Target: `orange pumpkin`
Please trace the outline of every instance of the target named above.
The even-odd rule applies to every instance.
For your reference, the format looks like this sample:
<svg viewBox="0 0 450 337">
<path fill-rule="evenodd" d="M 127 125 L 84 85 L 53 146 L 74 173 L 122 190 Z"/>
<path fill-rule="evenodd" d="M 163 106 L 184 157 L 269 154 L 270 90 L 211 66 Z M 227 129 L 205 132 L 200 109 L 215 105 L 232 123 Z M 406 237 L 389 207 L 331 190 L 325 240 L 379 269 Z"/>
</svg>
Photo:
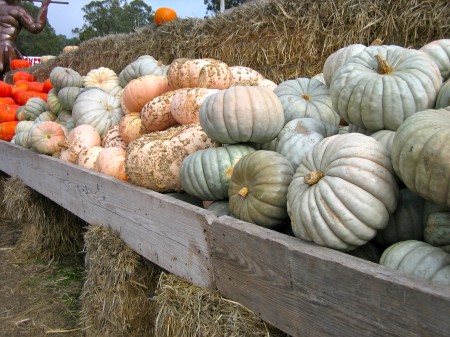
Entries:
<svg viewBox="0 0 450 337">
<path fill-rule="evenodd" d="M 0 97 L 8 97 L 12 96 L 12 86 L 9 84 L 5 82 L 0 80 Z"/>
<path fill-rule="evenodd" d="M 43 87 L 43 91 L 44 93 L 48 93 L 53 87 L 53 85 L 51 83 L 50 78 L 48 78 L 42 83 L 44 83 Z"/>
<path fill-rule="evenodd" d="M 15 105 L 16 103 L 14 99 L 15 98 L 9 97 L 0 97 L 0 103 L 10 105 Z"/>
<path fill-rule="evenodd" d="M 12 70 L 19 69 L 27 68 L 31 66 L 30 62 L 26 59 L 14 59 L 10 61 L 10 67 Z"/>
<path fill-rule="evenodd" d="M 47 101 L 47 93 L 41 93 L 32 91 L 24 90 L 17 90 L 13 95 L 13 97 L 15 101 L 18 105 L 25 105 L 30 98 L 35 97 L 41 98 L 42 100 Z"/>
<path fill-rule="evenodd" d="M 8 141 L 8 142 L 12 140 L 15 134 L 15 129 L 17 125 L 20 122 L 16 121 L 8 121 L 10 122 L 6 122 L 0 123 L 0 140 Z"/>
<path fill-rule="evenodd" d="M 123 116 L 119 123 L 119 133 L 122 140 L 127 144 L 143 135 L 147 133 L 146 129 L 142 123 L 139 111 L 138 113 L 134 112 Z"/>
<path fill-rule="evenodd" d="M 173 20 L 177 18 L 177 15 L 175 11 L 169 8 L 161 7 L 156 10 L 154 17 L 154 21 L 157 27 L 165 23 Z"/>
<path fill-rule="evenodd" d="M 30 82 L 35 81 L 35 78 L 31 73 L 21 70 L 17 71 L 13 74 L 13 83 L 15 83 L 19 80 L 23 80 L 30 81 Z"/>
<path fill-rule="evenodd" d="M 16 121 L 18 120 L 16 116 L 16 111 L 19 106 L 20 105 L 12 105 L 0 103 L 0 123 L 3 122 Z"/>
<path fill-rule="evenodd" d="M 94 166 L 94 170 L 121 180 L 127 181 L 128 180 L 125 167 L 126 150 L 118 147 L 109 147 L 104 149 L 98 153 Z"/>
</svg>

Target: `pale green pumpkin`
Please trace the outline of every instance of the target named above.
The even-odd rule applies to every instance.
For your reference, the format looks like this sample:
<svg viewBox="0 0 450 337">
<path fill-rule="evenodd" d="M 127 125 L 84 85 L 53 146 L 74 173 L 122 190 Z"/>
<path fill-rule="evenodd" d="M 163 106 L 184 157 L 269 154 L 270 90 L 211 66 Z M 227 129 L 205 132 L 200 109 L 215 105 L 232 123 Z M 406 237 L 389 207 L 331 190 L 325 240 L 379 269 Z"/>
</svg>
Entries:
<svg viewBox="0 0 450 337">
<path fill-rule="evenodd" d="M 136 60 L 129 64 L 120 72 L 118 77 L 120 86 L 124 87 L 132 80 L 137 78 L 141 76 L 153 74 L 154 75 L 166 75 L 168 66 L 164 65 L 162 62 L 157 60 L 153 57 L 149 55 L 142 55 L 136 59 Z"/>
<path fill-rule="evenodd" d="M 430 109 L 416 113 L 405 121 L 396 132 L 392 146 L 391 155 L 393 166 L 396 173 L 403 182 L 410 190 L 426 199 L 442 205 L 450 206 L 450 109 L 440 109 L 438 110 Z"/>
<path fill-rule="evenodd" d="M 50 81 L 52 85 L 56 92 L 57 92 L 64 87 L 73 86 L 82 87 L 83 83 L 83 78 L 78 72 L 73 69 L 59 66 L 53 68 L 49 75 Z"/>
<path fill-rule="evenodd" d="M 395 131 L 389 130 L 381 130 L 370 134 L 370 136 L 378 141 L 383 144 L 386 148 L 390 156 L 392 146 L 395 134 Z"/>
<path fill-rule="evenodd" d="M 425 202 L 424 216 L 423 220 L 424 224 L 424 241 L 432 245 L 440 247 L 444 249 L 448 252 L 450 252 L 450 208 L 445 206 L 439 205 L 429 201 Z"/>
<path fill-rule="evenodd" d="M 450 285 L 450 254 L 439 248 L 422 241 L 412 240 L 408 240 L 399 242 L 387 248 L 383 253 L 380 259 L 380 264 L 394 270 L 404 273 L 417 276 L 443 285 Z"/>
<path fill-rule="evenodd" d="M 440 40 L 435 40 L 428 43 L 423 46 L 419 50 L 425 53 L 437 64 L 442 76 L 443 80 L 444 81 L 448 80 L 450 76 L 450 39 L 438 39 Z"/>
<path fill-rule="evenodd" d="M 334 73 L 330 87 L 330 93 L 334 110 L 347 122 L 374 131 L 386 129 L 395 131 L 406 119 L 418 111 L 433 108 L 437 95 L 442 83 L 441 75 L 437 65 L 425 54 L 417 50 L 404 48 L 399 46 L 370 46 L 360 53 L 352 57 Z"/>
<path fill-rule="evenodd" d="M 182 162 L 180 171 L 181 183 L 184 191 L 203 200 L 215 201 L 214 200 L 228 200 L 228 190 L 231 177 L 234 167 L 239 160 L 246 155 L 255 151 L 251 146 L 243 144 L 236 144 L 223 147 L 213 147 L 197 151 L 187 156 Z"/>
<path fill-rule="evenodd" d="M 444 108 L 450 106 L 450 80 L 447 80 L 442 86 L 440 90 L 439 91 L 436 101 L 435 108 L 436 109 Z"/>
<path fill-rule="evenodd" d="M 283 106 L 285 117 L 285 123 L 297 118 L 314 118 L 333 125 L 338 125 L 340 120 L 339 115 L 334 111 L 328 86 L 317 80 L 308 78 L 296 78 L 298 79 L 288 80 L 281 83 L 272 91 L 278 96 Z"/>
<path fill-rule="evenodd" d="M 48 107 L 46 101 L 40 98 L 36 97 L 31 97 L 33 98 L 28 99 L 27 103 L 23 106 L 21 110 L 24 115 L 26 120 L 34 121 L 40 114 L 47 110 Z"/>
<path fill-rule="evenodd" d="M 72 110 L 76 99 L 83 89 L 79 87 L 73 86 L 66 86 L 68 87 L 61 88 L 58 92 L 57 96 L 61 106 L 61 110 Z"/>
</svg>

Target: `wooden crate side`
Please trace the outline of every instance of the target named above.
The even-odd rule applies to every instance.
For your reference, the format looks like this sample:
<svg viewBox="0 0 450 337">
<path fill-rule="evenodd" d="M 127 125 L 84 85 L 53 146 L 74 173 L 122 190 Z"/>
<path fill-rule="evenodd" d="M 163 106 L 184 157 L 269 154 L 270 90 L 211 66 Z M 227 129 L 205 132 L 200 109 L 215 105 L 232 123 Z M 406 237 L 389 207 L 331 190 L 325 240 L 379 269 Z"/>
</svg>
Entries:
<svg viewBox="0 0 450 337">
<path fill-rule="evenodd" d="M 0 170 L 11 176 L 18 177 L 27 185 L 89 223 L 108 226 L 117 231 L 128 246 L 141 255 L 170 272 L 187 280 L 196 285 L 207 288 L 215 288 L 213 272 L 210 257 L 210 251 L 207 233 L 209 224 L 216 218 L 213 213 L 166 195 L 162 194 L 89 170 L 77 165 L 64 162 L 46 155 L 41 155 L 20 146 L 0 141 L 0 152 L 2 156 L 0 163 Z"/>
<path fill-rule="evenodd" d="M 211 248 L 216 284 L 219 290 L 225 297 L 243 304 L 258 314 L 261 318 L 293 336 L 432 336 L 448 336 L 450 329 L 450 289 L 412 276 L 389 270 L 383 266 L 323 247 L 308 243 L 292 237 L 228 217 L 220 217 L 210 226 Z"/>
</svg>

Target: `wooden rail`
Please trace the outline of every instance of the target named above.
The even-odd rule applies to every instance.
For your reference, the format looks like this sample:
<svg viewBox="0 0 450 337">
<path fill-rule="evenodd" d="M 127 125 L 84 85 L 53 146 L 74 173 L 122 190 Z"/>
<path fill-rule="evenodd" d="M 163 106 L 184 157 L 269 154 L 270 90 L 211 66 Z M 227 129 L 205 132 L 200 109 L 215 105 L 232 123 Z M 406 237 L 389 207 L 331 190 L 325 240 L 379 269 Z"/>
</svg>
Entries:
<svg viewBox="0 0 450 337">
<path fill-rule="evenodd" d="M 393 271 L 381 266 L 349 255 L 302 241 L 293 237 L 225 216 L 218 218 L 211 212 L 168 196 L 115 179 L 0 140 L 0 170 L 11 176 L 16 176 L 33 189 L 90 223 L 108 226 L 118 231 L 126 244 L 144 257 L 172 273 L 202 287 L 217 289 L 226 297 L 245 305 L 273 325 L 293 336 L 421 336 L 446 337 L 450 335 L 450 287 L 433 284 L 425 280 Z"/>
</svg>

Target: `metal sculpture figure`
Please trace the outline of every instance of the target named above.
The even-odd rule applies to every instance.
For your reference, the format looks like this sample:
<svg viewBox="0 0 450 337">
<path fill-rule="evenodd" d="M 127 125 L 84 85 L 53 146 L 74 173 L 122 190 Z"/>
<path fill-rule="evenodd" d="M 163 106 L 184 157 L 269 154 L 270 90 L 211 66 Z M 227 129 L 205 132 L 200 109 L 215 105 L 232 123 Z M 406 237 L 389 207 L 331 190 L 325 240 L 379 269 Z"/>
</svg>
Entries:
<svg viewBox="0 0 450 337">
<path fill-rule="evenodd" d="M 21 57 L 23 55 L 16 49 L 16 40 L 22 28 L 34 34 L 40 33 L 46 26 L 48 7 L 52 0 L 42 0 L 42 4 L 37 14 L 36 18 L 34 18 L 23 8 L 15 3 L 15 0 L 0 0 L 0 73 L 2 76 L 10 70 L 10 60 Z"/>
</svg>

